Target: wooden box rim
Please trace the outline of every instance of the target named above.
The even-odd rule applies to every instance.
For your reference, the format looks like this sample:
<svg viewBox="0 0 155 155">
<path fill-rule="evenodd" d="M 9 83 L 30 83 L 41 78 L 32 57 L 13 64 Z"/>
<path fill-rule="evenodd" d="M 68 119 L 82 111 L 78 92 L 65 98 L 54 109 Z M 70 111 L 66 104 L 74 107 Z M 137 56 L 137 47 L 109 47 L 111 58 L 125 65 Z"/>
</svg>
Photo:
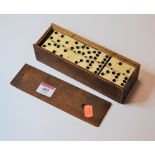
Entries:
<svg viewBox="0 0 155 155">
<path fill-rule="evenodd" d="M 121 91 L 123 91 L 127 88 L 128 84 L 127 84 L 123 87 L 121 87 L 113 83 L 106 79 L 99 77 L 99 76 L 92 73 L 73 63 L 52 53 L 45 49 L 40 46 L 40 44 L 44 42 L 48 37 L 47 38 L 48 33 L 49 35 L 54 31 L 52 30 L 56 30 L 65 34 L 75 39 L 92 47 L 101 51 L 101 52 L 103 51 L 109 55 L 112 56 L 116 57 L 126 62 L 134 67 L 135 67 L 135 71 L 130 75 L 133 76 L 134 72 L 138 69 L 139 71 L 140 65 L 140 64 L 130 59 L 115 52 L 96 43 L 87 39 L 64 28 L 56 24 L 52 23 L 50 26 L 39 39 L 33 46 L 38 48 L 39 49 L 49 53 L 53 56 L 66 62 L 81 70 L 82 71 L 86 72 L 92 76 L 100 80 L 102 80 L 115 87 Z M 128 79 L 130 80 L 131 77 Z"/>
</svg>

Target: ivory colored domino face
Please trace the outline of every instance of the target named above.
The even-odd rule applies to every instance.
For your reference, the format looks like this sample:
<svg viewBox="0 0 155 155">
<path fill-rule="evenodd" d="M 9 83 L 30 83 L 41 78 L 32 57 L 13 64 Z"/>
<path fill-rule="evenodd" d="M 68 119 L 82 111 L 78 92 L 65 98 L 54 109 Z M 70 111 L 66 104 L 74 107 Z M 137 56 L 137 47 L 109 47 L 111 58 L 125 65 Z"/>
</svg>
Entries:
<svg viewBox="0 0 155 155">
<path fill-rule="evenodd" d="M 95 62 L 91 61 L 86 68 L 88 70 L 91 72 L 96 73 L 94 74 L 98 74 L 101 70 L 103 66 L 103 64 L 99 64 L 98 62 L 94 61 Z M 94 63 L 91 63 L 92 62 Z"/>
<path fill-rule="evenodd" d="M 135 69 L 134 67 L 116 58 L 112 57 L 107 64 L 103 69 L 100 74 L 99 76 L 101 76 L 101 77 L 106 79 L 122 87 L 124 87 L 130 77 L 134 71 Z"/>
<path fill-rule="evenodd" d="M 51 40 L 56 43 L 61 45 L 67 49 L 68 49 L 78 54 L 85 56 L 86 58 L 94 60 L 100 62 L 98 63 L 103 63 L 104 60 L 104 63 L 106 63 L 106 61 L 111 57 L 109 56 L 105 53 L 97 50 L 80 42 L 81 41 L 78 41 L 68 36 L 56 31 L 54 31 L 50 37 Z"/>
<path fill-rule="evenodd" d="M 41 46 L 51 52 L 64 58 L 72 62 L 75 62 L 73 60 L 76 58 L 77 54 L 73 52 L 70 50 L 69 50 L 63 46 L 59 44 L 54 42 L 54 41 L 49 38 L 48 38 L 44 44 Z"/>
<path fill-rule="evenodd" d="M 52 34 L 45 42 L 42 46 L 44 48 L 50 51 L 55 54 L 60 56 L 69 61 L 76 64 L 93 73 L 98 74 L 103 66 L 108 60 L 111 57 L 106 54 L 91 47 L 87 46 L 80 42 L 70 37 L 59 32 L 54 31 Z"/>
<path fill-rule="evenodd" d="M 116 70 L 120 72 L 125 74 L 126 76 L 130 77 L 133 72 L 135 68 L 132 66 L 128 64 L 127 63 L 120 60 L 116 58 L 112 57 L 108 63 L 108 67 L 109 66 L 115 70 Z"/>
<path fill-rule="evenodd" d="M 84 46 L 84 44 L 78 41 L 77 41 L 70 37 L 59 32 L 55 31 L 54 31 L 50 37 L 53 41 L 62 45 L 63 46 L 64 46 L 69 49 L 74 50 L 72 49 L 77 49 L 78 51 L 78 48 L 76 47 L 82 48 L 80 47 Z"/>
<path fill-rule="evenodd" d="M 68 61 L 70 61 L 78 65 L 79 66 L 84 67 L 82 68 L 86 68 L 87 64 L 86 60 L 88 60 L 86 58 L 82 56 L 75 53 L 74 52 L 74 57 L 73 57 Z M 72 53 L 73 53 L 73 52 L 72 51 Z"/>
<path fill-rule="evenodd" d="M 51 52 L 83 68 L 103 78 L 108 80 L 121 87 L 124 87 L 130 77 L 134 71 L 135 69 L 134 67 L 121 60 L 117 59 L 119 58 L 112 57 L 104 52 L 105 51 L 100 51 L 84 44 L 60 32 L 54 31 L 50 37 L 46 40 L 42 46 L 42 48 L 46 49 Z"/>
<path fill-rule="evenodd" d="M 122 87 L 124 87 L 129 78 L 129 77 L 126 76 L 120 72 L 117 71 L 109 67 L 105 66 L 103 70 L 101 71 L 100 76 L 118 85 Z"/>
</svg>

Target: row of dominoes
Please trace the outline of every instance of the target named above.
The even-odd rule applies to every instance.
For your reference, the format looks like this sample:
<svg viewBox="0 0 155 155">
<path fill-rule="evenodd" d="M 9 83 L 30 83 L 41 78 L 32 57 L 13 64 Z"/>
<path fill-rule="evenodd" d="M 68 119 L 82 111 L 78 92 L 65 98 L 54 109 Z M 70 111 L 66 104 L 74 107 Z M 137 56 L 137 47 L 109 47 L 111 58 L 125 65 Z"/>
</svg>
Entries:
<svg viewBox="0 0 155 155">
<path fill-rule="evenodd" d="M 80 42 L 81 41 L 78 41 L 70 37 L 59 32 L 54 31 L 50 37 L 49 39 L 50 39 L 56 43 L 60 44 L 64 47 L 75 52 L 75 53 L 85 56 L 86 58 L 93 59 L 99 63 L 100 63 L 105 59 L 108 57 L 109 59 L 109 56 L 105 53 L 97 50 Z"/>
<path fill-rule="evenodd" d="M 78 65 L 79 66 L 84 68 L 91 72 L 92 72 L 99 75 L 99 76 L 112 82 L 119 86 L 124 87 L 126 83 L 134 71 L 134 67 L 114 57 L 111 57 L 107 54 L 102 51 L 97 50 L 78 41 L 68 36 L 56 31 L 54 31 L 50 37 L 46 40 L 42 47 L 55 54 L 62 57 L 67 60 Z"/>
<path fill-rule="evenodd" d="M 96 74 L 98 74 L 103 66 L 109 60 L 110 56 L 109 56 L 103 52 L 97 50 L 91 47 L 87 46 L 80 42 L 75 40 L 72 38 L 59 32 L 54 32 L 46 41 L 43 45 L 42 47 L 62 57 L 67 60 L 80 66 Z"/>
<path fill-rule="evenodd" d="M 130 77 L 134 71 L 135 68 L 132 66 L 116 58 L 112 57 L 108 63 L 103 69 L 100 74 L 100 76 L 104 77 L 104 78 L 113 82 L 122 87 L 124 87 Z"/>
</svg>

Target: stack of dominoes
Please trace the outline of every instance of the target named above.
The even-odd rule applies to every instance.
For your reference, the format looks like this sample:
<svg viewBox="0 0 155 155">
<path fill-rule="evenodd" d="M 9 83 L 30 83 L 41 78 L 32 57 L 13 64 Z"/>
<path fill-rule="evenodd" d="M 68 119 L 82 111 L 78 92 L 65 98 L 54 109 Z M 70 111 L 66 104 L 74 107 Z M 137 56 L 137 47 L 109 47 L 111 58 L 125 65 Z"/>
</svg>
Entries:
<svg viewBox="0 0 155 155">
<path fill-rule="evenodd" d="M 112 82 L 121 87 L 124 87 L 130 77 L 134 71 L 135 69 L 134 67 L 121 60 L 117 59 L 119 58 L 112 57 L 105 52 L 106 51 L 101 51 L 97 49 L 95 49 L 79 41 L 74 39 L 69 36 L 57 31 L 54 31 L 50 36 L 44 43 L 42 46 L 45 49 L 71 62 L 76 64 L 81 67 L 97 75 L 102 78 L 106 79 Z"/>
</svg>

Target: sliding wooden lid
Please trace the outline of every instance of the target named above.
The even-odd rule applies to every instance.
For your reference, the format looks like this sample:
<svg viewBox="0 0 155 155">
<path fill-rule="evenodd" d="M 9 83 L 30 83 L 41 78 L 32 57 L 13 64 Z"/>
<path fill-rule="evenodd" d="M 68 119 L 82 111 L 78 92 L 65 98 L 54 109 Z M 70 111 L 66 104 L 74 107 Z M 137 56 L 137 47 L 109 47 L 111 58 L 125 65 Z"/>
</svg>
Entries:
<svg viewBox="0 0 155 155">
<path fill-rule="evenodd" d="M 50 75 L 27 64 L 23 66 L 23 67 L 16 76 L 11 82 L 12 85 L 32 95 L 66 112 L 74 116 L 95 126 L 99 126 L 103 118 L 107 112 L 111 105 L 111 103 L 104 100 L 85 91 L 70 84 Z"/>
</svg>

